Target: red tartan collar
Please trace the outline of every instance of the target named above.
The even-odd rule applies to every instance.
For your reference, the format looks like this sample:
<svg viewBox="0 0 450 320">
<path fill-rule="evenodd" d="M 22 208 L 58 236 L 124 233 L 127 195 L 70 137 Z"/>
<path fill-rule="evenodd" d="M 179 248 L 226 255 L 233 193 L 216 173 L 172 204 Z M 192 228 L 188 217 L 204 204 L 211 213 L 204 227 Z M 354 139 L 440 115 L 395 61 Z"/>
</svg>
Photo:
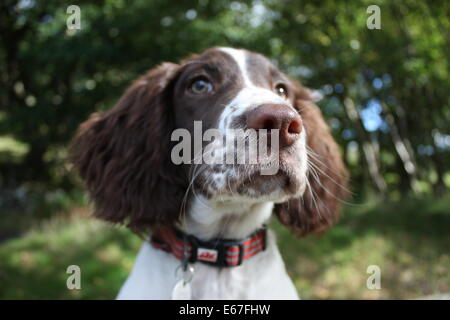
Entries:
<svg viewBox="0 0 450 320">
<path fill-rule="evenodd" d="M 165 228 L 161 229 L 151 237 L 150 242 L 154 248 L 160 249 L 173 254 L 177 259 L 182 260 L 186 259 L 189 263 L 200 262 L 220 267 L 229 267 L 242 265 L 243 261 L 265 250 L 266 246 L 266 227 L 262 228 L 242 240 L 216 239 L 205 241 L 199 239 L 192 235 L 187 234 L 179 230 Z"/>
</svg>

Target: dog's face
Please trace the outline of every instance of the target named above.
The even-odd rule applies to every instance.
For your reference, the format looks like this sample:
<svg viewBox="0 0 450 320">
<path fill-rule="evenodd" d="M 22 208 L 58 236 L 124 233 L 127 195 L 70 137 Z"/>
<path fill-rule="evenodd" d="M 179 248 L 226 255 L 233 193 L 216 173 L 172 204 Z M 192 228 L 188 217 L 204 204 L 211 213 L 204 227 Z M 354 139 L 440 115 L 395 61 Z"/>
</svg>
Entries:
<svg viewBox="0 0 450 320">
<path fill-rule="evenodd" d="M 176 128 L 186 128 L 194 138 L 202 139 L 195 135 L 194 121 L 202 121 L 202 134 L 209 129 L 216 129 L 224 140 L 214 140 L 209 144 L 214 155 L 211 162 L 190 163 L 186 171 L 197 194 L 204 195 L 213 201 L 237 201 L 254 202 L 269 201 L 282 202 L 292 197 L 301 196 L 305 189 L 307 180 L 306 175 L 307 163 L 306 140 L 301 117 L 294 107 L 295 85 L 266 58 L 259 54 L 228 48 L 216 48 L 207 51 L 184 62 L 175 81 L 173 91 L 173 105 Z M 237 160 L 238 152 L 249 154 L 249 147 L 256 146 L 255 152 L 258 153 L 258 135 L 262 128 L 266 130 L 269 147 L 272 137 L 269 130 L 278 130 L 278 147 L 267 151 L 274 151 L 273 158 L 277 167 L 269 174 L 262 174 L 261 168 L 269 164 L 257 159 L 251 164 L 248 158 L 240 164 Z M 242 150 L 237 149 L 236 132 L 251 129 L 255 135 L 253 139 L 255 144 L 251 145 L 248 138 Z M 225 157 L 231 154 L 232 161 L 227 163 Z M 200 155 L 193 154 L 193 158 Z"/>
<path fill-rule="evenodd" d="M 281 221 L 300 235 L 322 231 L 335 221 L 340 209 L 339 199 L 345 196 L 346 172 L 338 149 L 318 108 L 313 104 L 310 91 L 284 75 L 265 57 L 248 51 L 225 48 L 213 48 L 177 64 L 165 63 L 151 70 L 131 85 L 114 108 L 101 114 L 97 113 L 81 125 L 72 145 L 72 162 L 86 183 L 95 204 L 96 215 L 110 221 L 124 223 L 137 231 L 145 231 L 163 225 L 175 225 L 189 192 L 203 195 L 212 201 L 245 202 L 275 202 L 274 211 Z M 173 133 L 177 130 L 185 130 L 193 139 L 189 163 L 179 164 L 173 161 L 174 140 Z M 262 146 L 271 154 L 269 160 L 258 155 L 255 162 L 250 162 L 251 146 L 257 145 L 257 154 Z M 240 149 L 237 140 L 239 131 L 252 131 L 255 135 L 246 136 Z M 205 138 L 209 129 L 220 133 L 220 138 Z M 242 154 L 242 150 L 250 151 L 244 163 L 235 160 Z M 201 156 L 208 152 L 210 161 L 194 161 Z M 198 139 L 202 148 L 200 153 L 195 153 Z M 200 138 L 195 123 L 201 123 Z M 231 164 L 226 161 L 228 156 L 232 159 Z"/>
</svg>

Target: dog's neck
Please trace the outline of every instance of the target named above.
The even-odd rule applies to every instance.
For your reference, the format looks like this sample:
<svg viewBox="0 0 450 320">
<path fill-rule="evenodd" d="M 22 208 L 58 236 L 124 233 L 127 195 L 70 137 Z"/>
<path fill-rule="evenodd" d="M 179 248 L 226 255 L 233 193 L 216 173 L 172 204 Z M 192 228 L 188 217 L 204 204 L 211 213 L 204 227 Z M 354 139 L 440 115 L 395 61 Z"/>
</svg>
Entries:
<svg viewBox="0 0 450 320">
<path fill-rule="evenodd" d="M 243 239 L 261 227 L 267 222 L 271 215 L 273 207 L 273 202 L 237 203 L 233 202 L 219 202 L 211 201 L 201 196 L 193 198 L 189 209 L 185 217 L 182 217 L 179 228 L 185 232 L 194 235 L 200 239 L 204 240 L 208 240 L 216 238 L 229 239 Z"/>
</svg>

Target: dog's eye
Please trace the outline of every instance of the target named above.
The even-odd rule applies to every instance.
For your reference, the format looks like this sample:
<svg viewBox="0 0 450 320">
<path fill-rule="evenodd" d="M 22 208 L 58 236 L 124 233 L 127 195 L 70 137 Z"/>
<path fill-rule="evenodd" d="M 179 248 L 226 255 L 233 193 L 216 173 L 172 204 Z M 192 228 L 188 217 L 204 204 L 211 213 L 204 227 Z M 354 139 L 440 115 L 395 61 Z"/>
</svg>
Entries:
<svg viewBox="0 0 450 320">
<path fill-rule="evenodd" d="M 194 80 L 193 81 L 189 87 L 189 89 L 192 93 L 197 94 L 204 94 L 208 93 L 212 91 L 213 87 L 210 81 L 205 78 L 201 77 Z"/>
<path fill-rule="evenodd" d="M 275 88 L 275 92 L 280 96 L 284 98 L 287 98 L 288 96 L 288 92 L 286 86 L 283 84 L 278 84 Z"/>
</svg>

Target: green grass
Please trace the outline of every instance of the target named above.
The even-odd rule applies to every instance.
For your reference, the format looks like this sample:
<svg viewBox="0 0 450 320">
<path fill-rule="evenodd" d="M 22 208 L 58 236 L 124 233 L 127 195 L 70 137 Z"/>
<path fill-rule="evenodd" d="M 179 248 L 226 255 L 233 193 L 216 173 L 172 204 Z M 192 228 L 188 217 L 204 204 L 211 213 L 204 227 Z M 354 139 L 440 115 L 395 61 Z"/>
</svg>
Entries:
<svg viewBox="0 0 450 320">
<path fill-rule="evenodd" d="M 362 205 L 347 207 L 341 221 L 325 235 L 319 239 L 312 237 L 297 240 L 278 224 L 274 226 L 279 236 L 279 243 L 289 271 L 302 297 L 306 299 L 316 298 L 351 299 L 406 299 L 417 298 L 432 294 L 450 292 L 450 197 L 441 200 L 425 199 L 409 199 L 394 203 L 388 203 L 382 206 Z M 366 286 L 368 275 L 366 271 L 369 265 L 378 265 L 381 270 L 381 290 L 369 290 Z"/>
<path fill-rule="evenodd" d="M 8 241 L 0 246 L 0 299 L 110 299 L 114 298 L 121 283 L 125 280 L 132 265 L 141 240 L 124 228 L 117 228 L 79 214 L 73 214 L 69 217 L 56 217 L 31 231 L 23 237 Z M 81 290 L 68 290 L 66 286 L 67 275 L 66 270 L 69 265 L 78 265 L 81 269 Z"/>
<path fill-rule="evenodd" d="M 322 237 L 295 238 L 275 220 L 272 224 L 278 235 L 279 245 L 288 270 L 303 299 L 410 299 L 432 294 L 450 292 L 450 197 L 439 199 L 407 199 L 382 205 L 362 205 L 348 206 L 340 222 Z M 0 299 L 113 299 L 130 270 L 142 240 L 126 229 L 115 227 L 87 217 L 86 210 L 77 209 L 69 216 L 58 216 L 34 228 L 21 237 L 0 243 Z M 73 264 L 81 266 L 81 290 L 68 290 L 66 286 L 66 268 Z M 370 290 L 366 288 L 367 275 L 366 270 L 369 265 L 378 265 L 381 269 L 381 290 Z"/>
</svg>

